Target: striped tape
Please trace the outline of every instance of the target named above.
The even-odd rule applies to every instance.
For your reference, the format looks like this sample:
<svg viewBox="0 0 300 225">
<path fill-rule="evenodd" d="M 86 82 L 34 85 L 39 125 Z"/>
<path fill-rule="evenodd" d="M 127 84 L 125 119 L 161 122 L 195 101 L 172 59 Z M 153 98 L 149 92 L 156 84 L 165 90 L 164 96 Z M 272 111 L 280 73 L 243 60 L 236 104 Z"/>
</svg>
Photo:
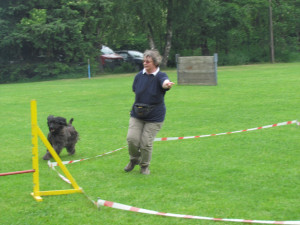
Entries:
<svg viewBox="0 0 300 225">
<path fill-rule="evenodd" d="M 292 124 L 296 123 L 298 126 L 300 123 L 296 120 L 292 120 L 294 121 L 290 121 L 278 123 L 270 125 L 263 126 L 259 127 L 242 130 L 229 132 L 223 133 L 214 134 L 202 135 L 196 136 L 178 137 L 171 137 L 155 138 L 154 142 L 155 141 L 168 141 L 177 140 L 188 139 L 197 138 L 206 137 L 222 135 L 238 133 L 249 131 L 259 130 L 260 129 L 270 128 L 280 126 Z"/>
<path fill-rule="evenodd" d="M 258 220 L 253 220 L 237 219 L 217 218 L 200 216 L 186 215 L 182 214 L 166 213 L 150 210 L 135 207 L 127 205 L 99 199 L 97 201 L 93 201 L 90 197 L 85 194 L 85 196 L 99 208 L 100 206 L 104 206 L 113 208 L 121 210 L 130 211 L 147 214 L 157 215 L 170 217 L 174 217 L 186 219 L 208 220 L 214 221 L 235 222 L 243 223 L 262 224 L 277 224 L 296 225 L 300 225 L 300 221 L 280 221 Z M 55 167 L 50 167 L 55 171 L 56 171 L 60 178 L 66 182 L 70 184 L 72 183 L 65 177 L 56 170 Z"/>
<path fill-rule="evenodd" d="M 291 121 L 283 122 L 279 123 L 253 128 L 242 130 L 229 132 L 223 133 L 214 134 L 204 135 L 195 136 L 179 137 L 171 137 L 155 138 L 154 142 L 155 141 L 168 141 L 177 140 L 188 139 L 206 137 L 217 136 L 222 135 L 238 133 L 249 131 L 258 130 L 268 128 L 276 127 L 285 125 L 294 124 L 300 125 L 300 122 L 296 121 L 298 120 L 295 120 Z M 66 164 L 70 164 L 79 162 L 95 158 L 104 156 L 121 150 L 127 147 L 128 146 L 124 146 L 124 147 L 119 148 L 108 152 L 103 154 L 88 158 L 81 159 L 68 161 L 64 161 L 61 163 Z M 55 166 L 59 165 L 56 163 L 58 162 L 52 162 L 48 161 L 48 165 Z"/>
<path fill-rule="evenodd" d="M 71 184 L 70 180 L 68 179 L 60 173 L 54 168 L 56 167 L 52 165 L 50 161 L 48 161 L 48 166 L 56 172 L 57 172 L 58 176 L 64 181 L 69 184 Z"/>
<path fill-rule="evenodd" d="M 87 198 L 99 207 L 100 206 L 104 206 L 122 210 L 130 211 L 147 214 L 157 215 L 170 217 L 174 217 L 188 219 L 209 220 L 213 221 L 236 222 L 242 223 L 259 224 L 277 224 L 296 225 L 300 225 L 300 221 L 281 221 L 259 220 L 251 220 L 239 219 L 217 218 L 200 216 L 186 215 L 182 214 L 166 213 L 150 210 L 144 209 L 122 204 L 104 200 L 98 199 L 96 202 L 86 195 Z M 260 127 L 254 128 L 238 131 L 224 133 L 207 135 L 195 136 L 189 137 L 167 138 L 162 138 L 154 141 L 176 140 L 192 138 L 204 137 L 220 135 L 249 131 L 262 129 L 291 124 L 295 123 L 300 126 L 300 122 L 296 120 L 292 121 L 289 121 Z M 112 153 L 123 149 L 128 146 L 124 146 L 124 147 L 93 157 L 78 160 L 66 161 L 62 162 L 65 164 L 69 164 L 86 160 L 107 155 Z M 65 177 L 56 170 L 55 167 L 58 163 L 48 161 L 48 166 L 57 172 L 58 176 L 67 183 L 71 184 L 71 182 Z"/>
<path fill-rule="evenodd" d="M 66 164 L 70 164 L 79 162 L 95 158 L 100 157 L 111 154 L 112 153 L 119 151 L 127 147 L 128 146 L 125 146 L 120 148 L 104 153 L 103 154 L 88 158 L 81 159 L 77 160 L 66 161 L 62 161 L 62 163 L 66 165 Z M 56 162 L 51 162 L 49 159 L 48 163 L 49 167 L 53 167 L 58 166 L 58 163 Z"/>
<path fill-rule="evenodd" d="M 257 224 L 281 224 L 296 225 L 300 225 L 300 221 L 279 221 L 259 220 L 253 220 L 237 219 L 217 218 L 199 216 L 187 215 L 180 214 L 168 213 L 161 212 L 150 210 L 139 208 L 131 206 L 113 202 L 100 199 L 98 199 L 96 203 L 97 207 L 102 206 L 104 206 L 122 210 L 135 212 L 147 214 L 157 215 L 161 216 L 174 217 L 188 219 L 208 220 L 215 221 L 220 221 L 235 222 Z"/>
</svg>

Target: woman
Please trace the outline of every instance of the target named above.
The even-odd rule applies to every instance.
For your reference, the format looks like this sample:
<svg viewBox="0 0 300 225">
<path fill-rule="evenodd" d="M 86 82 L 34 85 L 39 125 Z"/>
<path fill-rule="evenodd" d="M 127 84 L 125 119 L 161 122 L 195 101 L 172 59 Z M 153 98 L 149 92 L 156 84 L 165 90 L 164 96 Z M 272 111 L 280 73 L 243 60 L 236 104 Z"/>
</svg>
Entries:
<svg viewBox="0 0 300 225">
<path fill-rule="evenodd" d="M 136 75 L 132 87 L 135 94 L 135 101 L 131 111 L 127 138 L 130 161 L 124 169 L 127 172 L 132 171 L 136 165 L 140 164 L 140 173 L 145 175 L 150 174 L 149 166 L 151 161 L 153 141 L 154 141 L 156 135 L 161 128 L 165 119 L 166 109 L 164 101 L 165 93 L 171 88 L 174 83 L 170 81 L 167 75 L 160 71 L 159 65 L 162 59 L 158 51 L 154 50 L 146 50 L 144 53 L 144 59 L 143 63 L 144 69 Z"/>
</svg>

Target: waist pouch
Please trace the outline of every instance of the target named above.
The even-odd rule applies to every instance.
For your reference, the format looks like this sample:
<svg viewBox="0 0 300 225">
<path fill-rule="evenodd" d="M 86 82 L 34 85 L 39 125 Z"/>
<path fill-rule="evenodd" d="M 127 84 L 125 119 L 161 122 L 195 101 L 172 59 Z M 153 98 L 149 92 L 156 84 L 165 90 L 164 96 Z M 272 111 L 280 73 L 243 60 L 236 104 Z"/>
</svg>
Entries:
<svg viewBox="0 0 300 225">
<path fill-rule="evenodd" d="M 140 103 L 136 103 L 133 105 L 133 109 L 135 113 L 139 118 L 143 118 L 147 117 L 147 114 L 148 116 L 150 112 L 154 109 L 156 105 L 152 105 Z"/>
</svg>

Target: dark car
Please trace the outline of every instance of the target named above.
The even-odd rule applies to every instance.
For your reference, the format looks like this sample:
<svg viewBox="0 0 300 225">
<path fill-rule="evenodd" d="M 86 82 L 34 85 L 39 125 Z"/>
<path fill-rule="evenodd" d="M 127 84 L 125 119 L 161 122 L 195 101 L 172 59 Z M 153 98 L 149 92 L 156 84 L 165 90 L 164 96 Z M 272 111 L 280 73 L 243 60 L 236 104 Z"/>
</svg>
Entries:
<svg viewBox="0 0 300 225">
<path fill-rule="evenodd" d="M 104 45 L 102 45 L 101 52 L 100 60 L 103 67 L 104 68 L 108 68 L 113 69 L 118 66 L 122 66 L 121 65 L 124 61 L 123 57 L 121 55 L 117 54 L 111 49 L 108 47 Z"/>
<path fill-rule="evenodd" d="M 120 50 L 115 52 L 117 53 L 123 57 L 124 61 L 130 63 L 134 66 L 136 70 L 140 70 L 143 69 L 143 53 L 138 51 L 132 50 Z"/>
</svg>

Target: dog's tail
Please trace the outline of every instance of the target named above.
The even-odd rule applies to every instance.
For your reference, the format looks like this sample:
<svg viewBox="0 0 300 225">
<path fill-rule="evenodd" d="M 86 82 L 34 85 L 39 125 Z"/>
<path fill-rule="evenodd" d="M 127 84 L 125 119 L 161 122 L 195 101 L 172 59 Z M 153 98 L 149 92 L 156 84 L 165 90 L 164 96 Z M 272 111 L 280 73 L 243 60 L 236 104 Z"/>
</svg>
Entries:
<svg viewBox="0 0 300 225">
<path fill-rule="evenodd" d="M 72 117 L 69 122 L 69 125 L 71 125 L 74 119 Z"/>
</svg>

